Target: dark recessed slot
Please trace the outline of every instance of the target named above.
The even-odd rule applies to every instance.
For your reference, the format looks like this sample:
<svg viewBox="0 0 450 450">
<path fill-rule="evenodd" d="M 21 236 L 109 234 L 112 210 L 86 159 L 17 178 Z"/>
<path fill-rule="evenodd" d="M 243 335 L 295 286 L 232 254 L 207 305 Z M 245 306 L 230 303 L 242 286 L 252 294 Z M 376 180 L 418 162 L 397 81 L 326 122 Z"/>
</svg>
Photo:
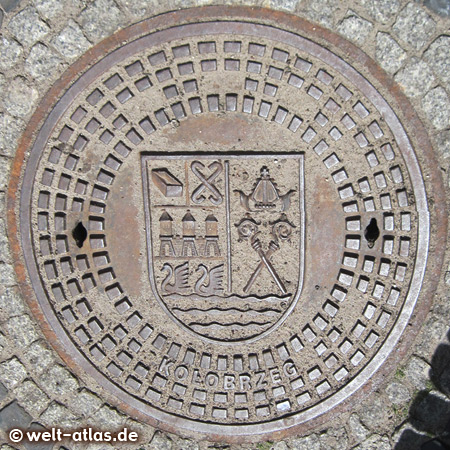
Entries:
<svg viewBox="0 0 450 450">
<path fill-rule="evenodd" d="M 86 229 L 82 222 L 79 222 L 75 227 L 72 232 L 72 236 L 75 241 L 76 245 L 80 248 L 83 246 L 84 242 L 86 239 L 88 234 Z"/>
<path fill-rule="evenodd" d="M 374 247 L 375 241 L 379 238 L 380 234 L 380 231 L 377 224 L 377 220 L 374 218 L 372 218 L 369 224 L 366 228 L 364 232 L 364 236 L 367 241 L 369 249 L 370 248 Z"/>
</svg>

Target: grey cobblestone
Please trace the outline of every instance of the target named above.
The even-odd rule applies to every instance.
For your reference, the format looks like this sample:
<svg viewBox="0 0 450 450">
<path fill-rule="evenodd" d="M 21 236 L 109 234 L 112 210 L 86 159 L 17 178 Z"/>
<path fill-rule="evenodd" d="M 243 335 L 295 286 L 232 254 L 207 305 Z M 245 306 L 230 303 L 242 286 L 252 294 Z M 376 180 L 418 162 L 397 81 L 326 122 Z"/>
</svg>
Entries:
<svg viewBox="0 0 450 450">
<path fill-rule="evenodd" d="M 444 35 L 436 39 L 424 53 L 424 59 L 432 65 L 434 73 L 439 77 L 441 81 L 445 83 L 448 88 L 450 84 L 450 58 L 448 57 L 450 45 L 450 36 Z"/>
<path fill-rule="evenodd" d="M 123 20 L 123 15 L 113 0 L 97 0 L 89 5 L 80 15 L 80 23 L 89 39 L 93 42 L 97 42 L 116 30 Z"/>
<path fill-rule="evenodd" d="M 70 20 L 65 28 L 61 31 L 62 32 L 51 41 L 52 45 L 68 60 L 72 60 L 79 57 L 91 47 L 90 43 L 83 34 L 80 27 L 72 20 Z"/>
<path fill-rule="evenodd" d="M 409 43 L 414 48 L 417 50 L 421 49 L 432 36 L 436 27 L 436 23 L 428 13 L 418 5 L 413 2 L 409 2 L 406 6 L 400 13 L 393 27 L 394 32 L 405 42 Z"/>
<path fill-rule="evenodd" d="M 42 17 L 49 19 L 53 18 L 64 10 L 64 3 L 60 1 L 56 0 L 32 0 L 33 4 Z M 77 3 L 79 0 L 72 0 L 72 3 Z"/>
<path fill-rule="evenodd" d="M 172 450 L 173 446 L 172 441 L 169 437 L 158 431 L 154 433 L 154 435 L 148 450 Z"/>
<path fill-rule="evenodd" d="M 353 413 L 350 417 L 349 422 L 349 426 L 351 433 L 351 434 L 355 441 L 359 443 L 363 441 L 368 436 L 369 432 L 367 428 L 362 424 L 360 419 L 357 414 Z"/>
<path fill-rule="evenodd" d="M 413 58 L 395 75 L 395 81 L 400 84 L 407 96 L 412 97 L 416 97 L 421 95 L 429 90 L 433 84 L 434 80 L 433 72 L 432 72 L 427 63 L 417 58 Z"/>
<path fill-rule="evenodd" d="M 392 448 L 388 437 L 384 436 L 376 435 L 372 435 L 372 436 L 356 447 L 352 450 L 391 450 Z"/>
<path fill-rule="evenodd" d="M 0 157 L 0 188 L 1 190 L 5 190 L 7 186 L 10 168 L 10 159 L 5 157 Z M 6 260 L 3 256 L 3 252 L 0 251 L 0 257 L 3 261 L 7 261 Z M 0 225 L 0 230 L 1 228 L 4 232 L 4 226 L 2 225 L 4 224 Z M 0 249 L 3 248 L 3 243 L 0 243 Z M 6 238 L 6 234 L 3 234 L 3 237 Z"/>
<path fill-rule="evenodd" d="M 23 117 L 29 114 L 32 110 L 34 105 L 38 98 L 38 91 L 33 87 L 28 85 L 26 79 L 20 76 L 11 81 L 7 94 L 3 102 L 5 107 L 10 114 L 16 117 Z"/>
<path fill-rule="evenodd" d="M 426 389 L 429 377 L 429 373 L 431 368 L 429 364 L 421 359 L 417 357 L 413 356 L 408 363 L 405 368 L 405 379 L 409 381 L 412 386 L 416 389 L 421 390 Z"/>
<path fill-rule="evenodd" d="M 15 357 L 1 363 L 0 364 L 0 380 L 7 388 L 11 390 L 23 381 L 27 377 L 27 372 L 25 368 L 21 362 Z"/>
<path fill-rule="evenodd" d="M 71 404 L 74 410 L 85 417 L 88 417 L 94 414 L 103 404 L 100 398 L 87 390 L 83 390 L 74 396 L 71 401 Z"/>
<path fill-rule="evenodd" d="M 442 339 L 444 339 L 446 334 L 448 330 L 448 323 L 438 316 L 439 317 L 430 317 L 426 322 L 423 327 L 423 329 L 417 341 L 416 354 L 421 357 L 427 360 L 433 352 L 433 351 Z"/>
<path fill-rule="evenodd" d="M 22 47 L 19 43 L 14 40 L 2 36 L 0 39 L 0 70 L 5 70 L 10 69 L 15 66 L 21 57 L 23 53 Z"/>
<path fill-rule="evenodd" d="M 448 431 L 448 428 L 450 420 L 450 400 L 443 394 L 437 391 L 432 391 L 424 395 L 423 399 L 418 400 L 412 408 L 411 415 L 416 422 L 416 425 L 421 429 L 427 432 L 438 434 Z"/>
<path fill-rule="evenodd" d="M 48 34 L 50 30 L 48 26 L 39 16 L 35 8 L 31 7 L 28 7 L 17 14 L 11 19 L 7 27 L 11 34 L 16 37 L 18 41 L 27 46 L 31 46 Z"/>
<path fill-rule="evenodd" d="M 334 450 L 346 450 L 348 445 L 348 437 L 345 428 L 341 427 L 339 428 L 329 428 L 323 433 L 319 434 L 319 439 L 321 446 L 321 450 L 333 449 Z"/>
<path fill-rule="evenodd" d="M 17 144 L 19 136 L 23 128 L 23 124 L 22 119 L 14 118 L 8 114 L 0 113 L 0 154 L 11 156 Z"/>
<path fill-rule="evenodd" d="M 448 128 L 450 125 L 450 102 L 447 92 L 440 86 L 438 86 L 425 95 L 422 100 L 422 106 L 425 113 L 432 124 L 436 129 L 441 130 Z"/>
<path fill-rule="evenodd" d="M 445 158 L 449 158 L 450 156 L 450 130 L 445 130 L 435 136 L 438 152 Z"/>
<path fill-rule="evenodd" d="M 424 5 L 426 6 L 436 13 L 444 17 L 450 17 L 450 1 L 448 0 L 425 0 Z"/>
<path fill-rule="evenodd" d="M 12 340 L 14 345 L 20 348 L 25 347 L 29 345 L 33 342 L 39 340 L 39 335 L 36 330 L 33 322 L 28 315 L 22 315 L 20 316 L 15 316 L 9 319 L 6 326 L 7 331 L 9 336 Z"/>
<path fill-rule="evenodd" d="M 400 7 L 400 0 L 362 0 L 361 2 L 365 7 L 370 15 L 377 21 L 384 24 L 389 22 L 394 18 Z"/>
<path fill-rule="evenodd" d="M 40 43 L 38 43 L 32 48 L 28 57 L 25 62 L 25 69 L 32 77 L 41 82 L 44 80 L 50 81 L 56 78 L 56 74 L 60 72 L 63 61 L 55 52 L 48 47 Z"/>
<path fill-rule="evenodd" d="M 393 411 L 390 406 L 380 394 L 374 394 L 372 397 L 364 402 L 357 412 L 363 424 L 369 429 L 373 431 L 378 431 L 384 429 L 382 428 L 391 421 L 393 416 Z"/>
<path fill-rule="evenodd" d="M 48 406 L 49 400 L 43 391 L 37 387 L 35 383 L 31 381 L 24 381 L 14 392 L 18 401 L 25 410 L 33 416 L 36 417 Z"/>
<path fill-rule="evenodd" d="M 39 375 L 42 371 L 46 370 L 49 365 L 54 363 L 54 358 L 52 352 L 48 349 L 46 344 L 42 341 L 37 341 L 32 344 L 24 351 L 24 355 L 28 362 L 33 368 L 35 375 Z"/>
<path fill-rule="evenodd" d="M 312 20 L 326 26 L 331 27 L 333 23 L 333 14 L 336 3 L 332 0 L 317 0 L 308 4 L 307 16 Z"/>
<path fill-rule="evenodd" d="M 9 12 L 14 10 L 20 3 L 21 0 L 1 0 L 0 3 L 1 6 L 5 12 Z"/>
<path fill-rule="evenodd" d="M 406 403 L 410 401 L 411 397 L 410 393 L 407 387 L 406 387 L 401 383 L 397 381 L 392 381 L 386 388 L 386 392 L 391 402 L 395 405 L 401 405 Z"/>
<path fill-rule="evenodd" d="M 43 413 L 38 420 L 46 426 L 51 427 L 57 427 L 69 429 L 75 429 L 80 425 L 77 421 L 77 417 L 67 408 L 59 403 L 53 402 Z"/>
<path fill-rule="evenodd" d="M 270 3 L 272 8 L 288 11 L 295 11 L 298 5 L 303 0 L 271 0 Z"/>
<path fill-rule="evenodd" d="M 93 424 L 108 430 L 117 430 L 122 427 L 126 420 L 126 417 L 118 413 L 117 410 L 112 408 L 107 405 L 104 405 L 96 412 L 94 417 L 92 417 L 91 422 Z"/>
<path fill-rule="evenodd" d="M 291 443 L 290 445 L 293 450 L 320 450 L 320 441 L 317 435 L 315 434 L 311 434 L 311 435 L 304 437 L 292 439 Z"/>
<path fill-rule="evenodd" d="M 0 285 L 7 286 L 12 286 L 16 284 L 16 282 L 14 270 L 12 265 L 7 263 L 1 262 L 0 263 Z"/>
<path fill-rule="evenodd" d="M 376 58 L 378 62 L 385 71 L 391 74 L 396 73 L 400 69 L 407 57 L 407 53 L 400 46 L 389 34 L 380 32 L 376 35 Z"/>
<path fill-rule="evenodd" d="M 72 376 L 68 370 L 63 367 L 59 365 L 56 365 L 51 367 L 41 375 L 40 381 L 45 390 L 58 398 L 65 395 L 69 394 L 73 394 L 78 388 L 78 382 L 75 377 Z"/>
<path fill-rule="evenodd" d="M 353 10 L 349 10 L 345 17 L 339 25 L 338 30 L 342 35 L 348 39 L 353 41 L 359 44 L 363 44 L 367 38 L 373 28 L 373 24 L 357 15 Z"/>
<path fill-rule="evenodd" d="M 27 428 L 33 418 L 15 401 L 8 405 L 0 411 L 0 429 L 6 430 L 14 427 Z"/>
<path fill-rule="evenodd" d="M 0 309 L 5 312 L 11 317 L 25 313 L 25 308 L 19 292 L 17 287 L 9 287 L 7 288 L 0 288 Z"/>
</svg>

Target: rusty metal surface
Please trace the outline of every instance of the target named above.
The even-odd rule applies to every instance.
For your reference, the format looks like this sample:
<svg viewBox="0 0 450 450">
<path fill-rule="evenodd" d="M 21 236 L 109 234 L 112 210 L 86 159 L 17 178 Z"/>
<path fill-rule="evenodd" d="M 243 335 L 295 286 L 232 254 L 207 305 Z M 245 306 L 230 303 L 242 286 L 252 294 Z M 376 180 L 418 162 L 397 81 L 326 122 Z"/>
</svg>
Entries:
<svg viewBox="0 0 450 450">
<path fill-rule="evenodd" d="M 340 405 L 371 389 L 375 374 L 383 372 L 414 314 L 424 315 L 428 302 L 418 298 L 424 281 L 430 242 L 430 207 L 414 145 L 428 143 L 418 124 L 416 141 L 410 139 L 403 123 L 409 106 L 386 82 L 371 63 L 364 75 L 322 43 L 324 39 L 341 45 L 360 67 L 366 57 L 338 38 L 290 16 L 243 8 L 209 8 L 170 14 L 134 26 L 94 49 L 57 85 L 33 120 L 22 142 L 21 152 L 31 149 L 24 172 L 19 151 L 9 192 L 10 206 L 20 201 L 20 229 L 12 243 L 17 257 L 17 271 L 34 311 L 71 366 L 87 372 L 131 413 L 169 430 L 231 442 L 276 437 L 323 419 L 323 413 L 334 414 Z M 21 249 L 39 307 L 33 300 L 19 256 Z M 443 204 L 439 179 L 431 187 L 435 204 Z M 436 208 L 437 237 L 445 233 L 446 223 Z M 14 208 L 10 208 L 9 230 L 16 228 Z M 441 254 L 431 262 L 439 268 Z M 21 184 L 21 201 L 15 197 Z"/>
</svg>

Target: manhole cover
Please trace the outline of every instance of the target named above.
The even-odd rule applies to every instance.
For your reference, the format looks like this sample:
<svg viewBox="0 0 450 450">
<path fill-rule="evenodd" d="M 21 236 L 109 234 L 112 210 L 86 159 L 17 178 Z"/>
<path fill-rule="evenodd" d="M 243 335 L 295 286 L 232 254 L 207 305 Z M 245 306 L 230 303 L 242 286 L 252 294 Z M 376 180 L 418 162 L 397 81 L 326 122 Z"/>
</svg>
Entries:
<svg viewBox="0 0 450 450">
<path fill-rule="evenodd" d="M 430 222 L 424 183 L 413 148 L 397 115 L 386 100 L 389 91 L 367 71 L 365 76 L 322 44 L 311 24 L 279 14 L 277 27 L 269 23 L 271 13 L 239 9 L 213 8 L 168 15 L 137 25 L 94 50 L 95 64 L 86 56 L 51 93 L 49 103 L 42 107 L 27 136 L 37 132 L 35 140 L 24 140 L 22 151 L 31 148 L 23 178 L 20 203 L 20 238 L 32 286 L 63 354 L 118 398 L 122 406 L 168 429 L 206 434 L 215 439 L 238 440 L 250 436 L 266 436 L 305 423 L 336 407 L 366 384 L 394 350 L 414 310 L 424 276 L 429 242 Z"/>
</svg>

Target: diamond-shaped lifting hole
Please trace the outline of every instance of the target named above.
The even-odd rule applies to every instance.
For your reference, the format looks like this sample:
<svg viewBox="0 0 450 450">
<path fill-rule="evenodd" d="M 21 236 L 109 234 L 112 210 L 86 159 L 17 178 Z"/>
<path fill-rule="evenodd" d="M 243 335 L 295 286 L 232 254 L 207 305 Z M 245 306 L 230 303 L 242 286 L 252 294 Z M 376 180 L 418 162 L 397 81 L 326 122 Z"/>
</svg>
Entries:
<svg viewBox="0 0 450 450">
<path fill-rule="evenodd" d="M 81 221 L 80 223 L 79 221 L 75 227 L 72 232 L 72 236 L 75 241 L 76 245 L 80 248 L 82 247 L 87 237 L 87 230 Z"/>
<path fill-rule="evenodd" d="M 375 218 L 372 218 L 369 224 L 366 228 L 364 232 L 364 236 L 367 241 L 369 249 L 370 248 L 374 247 L 375 241 L 379 238 L 380 234 L 380 231 L 377 224 L 377 220 Z"/>
</svg>

